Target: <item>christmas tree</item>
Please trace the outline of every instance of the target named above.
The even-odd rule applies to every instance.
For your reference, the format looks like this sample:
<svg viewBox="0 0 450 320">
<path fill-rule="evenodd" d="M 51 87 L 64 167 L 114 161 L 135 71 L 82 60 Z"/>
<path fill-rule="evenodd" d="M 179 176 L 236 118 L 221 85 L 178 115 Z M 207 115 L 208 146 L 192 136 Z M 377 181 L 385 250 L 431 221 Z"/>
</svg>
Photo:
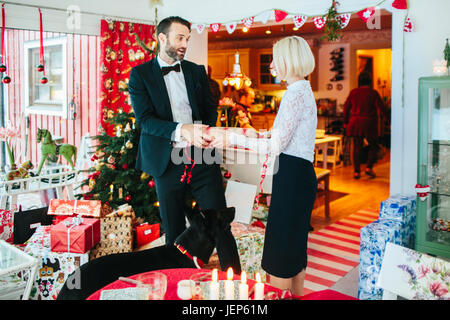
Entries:
<svg viewBox="0 0 450 320">
<path fill-rule="evenodd" d="M 114 114 L 113 113 L 107 122 L 114 126 L 114 135 L 111 136 L 104 132 L 92 138 L 97 142 L 96 150 L 91 159 L 96 164 L 88 170 L 90 173 L 87 179 L 83 181 L 80 187 L 89 186 L 89 191 L 77 196 L 86 200 L 99 200 L 109 205 L 114 209 L 119 206 L 127 203 L 132 206 L 137 216 L 152 224 L 161 222 L 160 218 L 154 179 L 151 176 L 135 168 L 140 132 L 133 112 L 127 113 L 121 110 Z"/>
</svg>

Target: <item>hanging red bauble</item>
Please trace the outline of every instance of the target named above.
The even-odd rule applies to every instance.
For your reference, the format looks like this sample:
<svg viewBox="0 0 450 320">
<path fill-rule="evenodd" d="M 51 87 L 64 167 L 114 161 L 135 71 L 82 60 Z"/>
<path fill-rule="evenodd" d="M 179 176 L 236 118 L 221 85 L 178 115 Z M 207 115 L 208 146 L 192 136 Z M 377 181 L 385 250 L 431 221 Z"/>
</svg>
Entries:
<svg viewBox="0 0 450 320">
<path fill-rule="evenodd" d="M 154 180 L 150 180 L 148 183 L 148 185 L 150 188 L 154 188 L 155 187 L 155 183 Z"/>
<path fill-rule="evenodd" d="M 131 195 L 128 195 L 123 199 L 127 202 L 131 201 Z"/>
<path fill-rule="evenodd" d="M 45 71 L 44 70 L 44 66 L 41 64 L 40 64 L 36 66 L 36 70 L 39 72 Z"/>
<path fill-rule="evenodd" d="M 42 77 L 40 81 L 42 84 L 46 84 L 48 82 L 48 78 L 44 76 L 45 77 Z"/>
<path fill-rule="evenodd" d="M 228 171 L 227 170 L 224 174 L 224 177 L 227 179 L 231 178 L 231 173 Z"/>
<path fill-rule="evenodd" d="M 6 65 L 2 64 L 0 66 L 0 72 L 2 73 L 6 72 L 7 68 Z"/>
<path fill-rule="evenodd" d="M 128 164 L 124 163 L 122 166 L 123 169 L 126 170 L 128 169 Z"/>
<path fill-rule="evenodd" d="M 11 82 L 11 78 L 8 76 L 4 76 L 2 80 L 3 83 L 8 84 Z"/>
</svg>

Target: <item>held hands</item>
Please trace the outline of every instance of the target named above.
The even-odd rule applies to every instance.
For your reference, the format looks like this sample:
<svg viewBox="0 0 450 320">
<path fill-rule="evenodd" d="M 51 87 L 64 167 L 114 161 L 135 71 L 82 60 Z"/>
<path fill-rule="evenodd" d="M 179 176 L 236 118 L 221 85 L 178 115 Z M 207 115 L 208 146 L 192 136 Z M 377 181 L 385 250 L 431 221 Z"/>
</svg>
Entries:
<svg viewBox="0 0 450 320">
<path fill-rule="evenodd" d="M 253 129 L 231 128 L 214 127 L 210 127 L 206 125 L 200 124 L 183 124 L 181 128 L 181 137 L 186 141 L 195 146 L 199 148 L 210 148 L 225 149 L 230 147 L 229 134 L 231 132 L 243 135 L 254 138 L 258 137 L 258 132 Z"/>
</svg>

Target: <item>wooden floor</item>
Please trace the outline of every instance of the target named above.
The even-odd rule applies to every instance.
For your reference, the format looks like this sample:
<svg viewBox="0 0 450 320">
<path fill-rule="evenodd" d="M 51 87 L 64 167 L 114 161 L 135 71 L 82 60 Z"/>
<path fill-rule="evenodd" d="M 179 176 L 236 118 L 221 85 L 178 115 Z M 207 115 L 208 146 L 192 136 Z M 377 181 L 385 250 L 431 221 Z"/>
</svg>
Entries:
<svg viewBox="0 0 450 320">
<path fill-rule="evenodd" d="M 333 170 L 331 164 L 327 168 L 331 170 L 330 179 L 330 190 L 346 193 L 349 194 L 335 200 L 330 203 L 330 218 L 325 218 L 324 206 L 322 205 L 323 197 L 318 200 L 317 207 L 313 211 L 311 220 L 311 224 L 314 230 L 318 230 L 362 209 L 372 209 L 379 210 L 381 202 L 389 197 L 390 173 L 390 153 L 388 151 L 383 159 L 376 163 L 373 169 L 377 176 L 373 179 L 363 173 L 365 166 L 361 166 L 361 177 L 358 181 L 353 178 L 353 166 L 342 166 L 338 167 Z"/>
</svg>

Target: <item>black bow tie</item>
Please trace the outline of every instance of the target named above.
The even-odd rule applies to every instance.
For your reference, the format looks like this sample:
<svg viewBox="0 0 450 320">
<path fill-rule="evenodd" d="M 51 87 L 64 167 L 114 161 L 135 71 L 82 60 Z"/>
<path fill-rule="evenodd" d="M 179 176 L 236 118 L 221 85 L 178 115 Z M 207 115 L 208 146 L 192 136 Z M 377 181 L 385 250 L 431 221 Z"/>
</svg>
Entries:
<svg viewBox="0 0 450 320">
<path fill-rule="evenodd" d="M 161 70 L 163 76 L 167 75 L 170 71 L 173 71 L 180 72 L 181 68 L 180 69 L 180 64 L 178 63 L 172 66 L 166 67 L 162 67 Z"/>
</svg>

